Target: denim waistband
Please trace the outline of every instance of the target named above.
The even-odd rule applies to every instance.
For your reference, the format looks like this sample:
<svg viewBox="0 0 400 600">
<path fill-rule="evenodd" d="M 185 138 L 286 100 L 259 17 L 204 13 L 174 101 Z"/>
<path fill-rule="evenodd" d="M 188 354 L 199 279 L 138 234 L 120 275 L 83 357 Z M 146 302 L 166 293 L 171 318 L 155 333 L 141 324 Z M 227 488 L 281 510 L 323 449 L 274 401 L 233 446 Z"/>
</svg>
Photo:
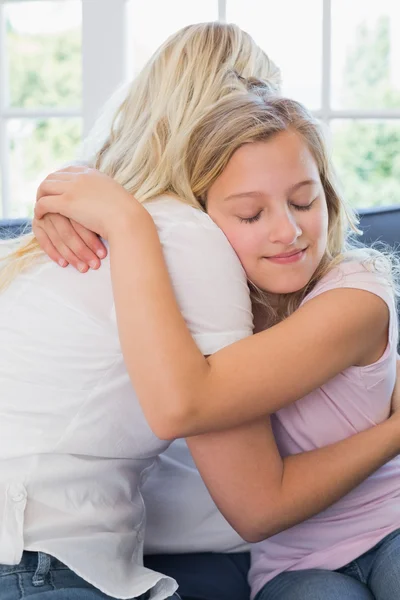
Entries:
<svg viewBox="0 0 400 600">
<path fill-rule="evenodd" d="M 13 565 L 0 564 L 0 577 L 12 574 L 28 572 L 34 572 L 38 569 L 39 565 L 45 561 L 50 561 L 51 569 L 55 569 L 59 570 L 64 569 L 68 569 L 68 567 L 57 559 L 40 552 L 35 552 L 25 551 L 22 556 L 20 563 Z"/>
</svg>

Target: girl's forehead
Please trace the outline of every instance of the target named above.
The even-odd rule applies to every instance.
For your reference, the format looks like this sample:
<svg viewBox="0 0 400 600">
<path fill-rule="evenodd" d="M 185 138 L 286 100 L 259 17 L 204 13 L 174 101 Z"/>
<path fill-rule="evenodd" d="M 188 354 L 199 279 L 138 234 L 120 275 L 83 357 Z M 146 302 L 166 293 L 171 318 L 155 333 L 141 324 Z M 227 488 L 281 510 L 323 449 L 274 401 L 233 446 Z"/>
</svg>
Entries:
<svg viewBox="0 0 400 600">
<path fill-rule="evenodd" d="M 319 181 L 318 167 L 305 141 L 298 135 L 294 135 L 285 131 L 274 136 L 270 140 L 246 144 L 240 147 L 231 158 L 226 167 L 210 188 L 209 193 L 209 199 L 213 197 L 213 192 L 218 192 L 218 197 L 223 189 L 228 196 L 231 189 L 235 192 L 248 191 L 247 187 L 251 184 L 251 190 L 286 187 L 293 186 L 306 179 Z"/>
</svg>

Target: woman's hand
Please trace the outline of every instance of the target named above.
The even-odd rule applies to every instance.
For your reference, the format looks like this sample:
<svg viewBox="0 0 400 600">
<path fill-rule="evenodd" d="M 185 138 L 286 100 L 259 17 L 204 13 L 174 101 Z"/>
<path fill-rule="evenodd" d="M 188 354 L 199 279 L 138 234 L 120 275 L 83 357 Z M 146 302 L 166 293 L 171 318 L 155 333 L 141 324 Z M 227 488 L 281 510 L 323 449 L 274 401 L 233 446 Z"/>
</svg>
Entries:
<svg viewBox="0 0 400 600">
<path fill-rule="evenodd" d="M 51 174 L 43 181 L 38 190 L 38 197 L 35 207 L 35 219 L 39 221 L 48 213 L 57 213 L 75 221 L 80 225 L 108 240 L 110 232 L 114 231 L 125 221 L 126 217 L 141 211 L 147 212 L 125 189 L 110 177 L 94 169 L 86 167 L 69 167 Z"/>
<path fill-rule="evenodd" d="M 51 259 L 62 267 L 66 267 L 70 264 L 82 273 L 86 272 L 90 269 L 98 269 L 101 264 L 101 259 L 106 257 L 107 253 L 107 249 L 97 235 L 91 231 L 83 227 L 76 222 L 61 215 L 48 213 L 41 219 L 34 218 L 32 224 L 32 229 L 41 248 Z"/>
</svg>

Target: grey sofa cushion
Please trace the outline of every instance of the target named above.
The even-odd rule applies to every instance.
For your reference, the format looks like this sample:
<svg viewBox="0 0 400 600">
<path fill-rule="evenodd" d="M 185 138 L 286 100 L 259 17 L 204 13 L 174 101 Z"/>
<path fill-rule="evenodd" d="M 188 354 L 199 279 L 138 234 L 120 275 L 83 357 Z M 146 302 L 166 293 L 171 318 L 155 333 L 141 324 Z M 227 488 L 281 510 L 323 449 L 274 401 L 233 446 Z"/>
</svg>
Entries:
<svg viewBox="0 0 400 600">
<path fill-rule="evenodd" d="M 367 244 L 377 241 L 382 241 L 397 250 L 400 243 L 400 205 L 395 206 L 360 210 L 360 226 L 364 233 L 362 241 Z"/>
</svg>

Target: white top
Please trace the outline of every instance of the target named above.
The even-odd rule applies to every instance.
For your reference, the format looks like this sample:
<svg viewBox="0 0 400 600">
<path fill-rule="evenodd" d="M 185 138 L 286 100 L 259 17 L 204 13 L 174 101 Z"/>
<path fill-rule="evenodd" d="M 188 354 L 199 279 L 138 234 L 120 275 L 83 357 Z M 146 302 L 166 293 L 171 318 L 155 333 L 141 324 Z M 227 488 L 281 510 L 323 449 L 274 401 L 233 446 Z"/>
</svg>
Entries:
<svg viewBox="0 0 400 600">
<path fill-rule="evenodd" d="M 147 512 L 147 519 L 144 550 L 146 554 L 209 552 L 237 552 L 248 551 L 250 548 L 224 518 L 213 501 L 198 471 L 185 441 L 181 439 L 173 442 L 163 454 L 159 456 L 144 485 L 142 490 Z"/>
<path fill-rule="evenodd" d="M 169 445 L 155 436 L 146 423 L 128 376 L 119 345 L 108 260 L 104 260 L 102 268 L 83 275 L 71 268 L 63 270 L 46 260 L 25 274 L 18 276 L 0 298 L 0 564 L 18 564 L 24 550 L 47 552 L 62 561 L 82 577 L 109 595 L 120 598 L 133 598 L 152 588 L 151 598 L 163 600 L 176 590 L 175 581 L 142 567 L 145 514 L 140 485 L 157 455 Z M 202 352 L 207 355 L 252 332 L 252 321 L 250 301 L 244 272 L 235 254 L 223 234 L 207 215 L 172 198 L 163 197 L 146 205 L 157 225 L 171 277 L 183 315 Z"/>
</svg>

